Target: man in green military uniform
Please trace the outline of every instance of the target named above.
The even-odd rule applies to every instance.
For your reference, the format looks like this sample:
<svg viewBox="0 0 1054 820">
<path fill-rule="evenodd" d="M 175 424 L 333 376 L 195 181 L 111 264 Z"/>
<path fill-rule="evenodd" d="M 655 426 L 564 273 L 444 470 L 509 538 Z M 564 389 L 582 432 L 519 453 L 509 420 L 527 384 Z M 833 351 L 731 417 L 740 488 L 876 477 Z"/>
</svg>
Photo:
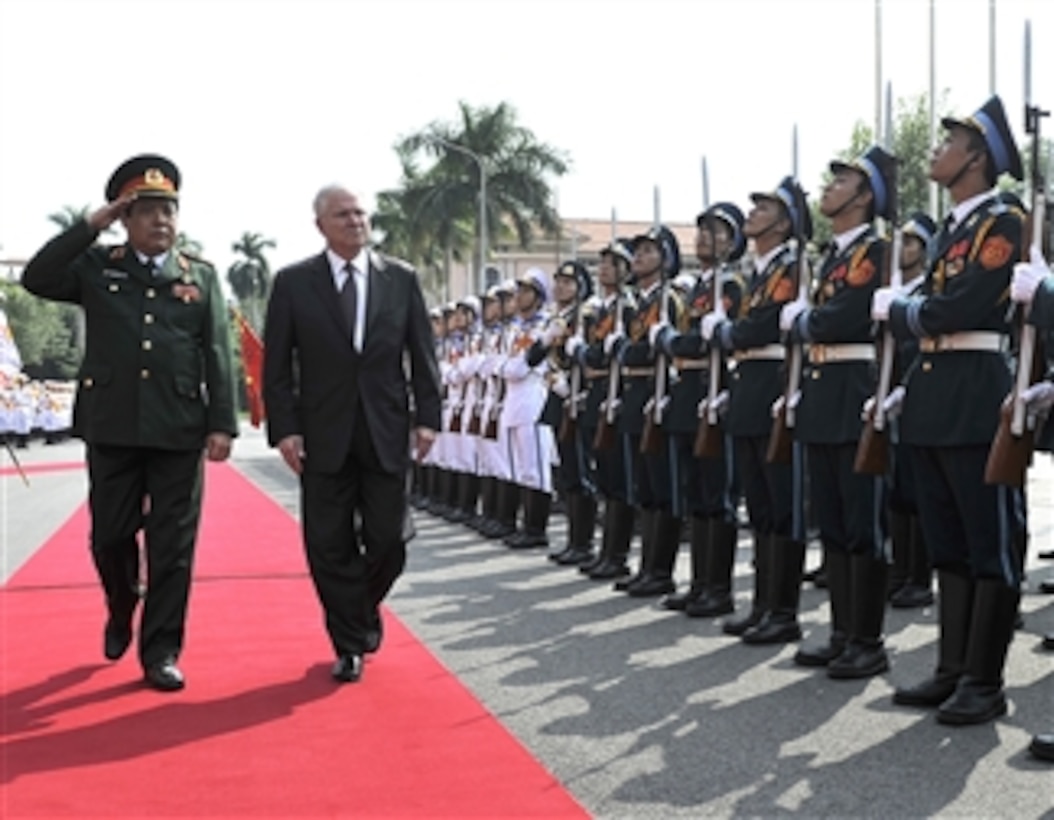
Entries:
<svg viewBox="0 0 1054 820">
<path fill-rule="evenodd" d="M 193 552 L 200 515 L 203 452 L 213 462 L 227 459 L 236 431 L 231 345 L 226 310 L 216 271 L 210 265 L 173 249 L 177 233 L 179 171 L 171 161 L 154 154 L 126 160 L 114 173 L 106 187 L 107 204 L 47 243 L 26 266 L 22 280 L 25 289 L 44 298 L 82 305 L 86 319 L 86 343 L 74 413 L 74 434 L 86 441 L 90 485 L 91 551 L 107 599 L 108 617 L 104 632 L 104 653 L 110 661 L 122 657 L 131 642 L 133 618 L 139 597 L 139 530 L 143 529 L 147 568 L 145 603 L 140 625 L 139 656 L 148 685 L 165 692 L 182 689 L 185 681 L 176 663 L 182 647 Z M 127 243 L 112 247 L 94 244 L 100 232 L 119 219 L 127 232 Z"/>
</svg>

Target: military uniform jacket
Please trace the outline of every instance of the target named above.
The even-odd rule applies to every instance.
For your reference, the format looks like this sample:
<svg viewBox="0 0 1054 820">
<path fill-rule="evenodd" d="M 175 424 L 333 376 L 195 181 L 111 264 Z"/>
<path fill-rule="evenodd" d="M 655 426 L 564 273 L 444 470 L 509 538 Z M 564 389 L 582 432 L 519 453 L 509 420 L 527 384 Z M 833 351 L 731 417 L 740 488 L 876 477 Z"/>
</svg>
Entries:
<svg viewBox="0 0 1054 820">
<path fill-rule="evenodd" d="M 1029 316 L 1029 323 L 1037 328 L 1037 339 L 1040 343 L 1041 351 L 1047 355 L 1046 363 L 1047 367 L 1046 376 L 1047 380 L 1054 381 L 1054 277 L 1048 276 L 1041 282 L 1034 295 Z M 1036 449 L 1046 452 L 1054 451 L 1054 415 L 1049 415 L 1036 440 Z"/>
<path fill-rule="evenodd" d="M 527 352 L 527 364 L 531 367 L 536 367 L 544 361 L 548 363 L 546 380 L 549 387 L 545 403 L 541 412 L 540 421 L 556 429 L 561 425 L 564 406 L 564 397 L 552 390 L 552 385 L 558 374 L 563 373 L 570 384 L 570 362 L 561 343 L 551 346 L 546 345 L 538 338 Z M 575 306 L 571 305 L 558 313 L 550 322 L 558 318 L 569 327 L 573 327 L 575 320 Z"/>
<path fill-rule="evenodd" d="M 876 361 L 823 361 L 824 345 L 863 344 L 873 346 L 871 307 L 872 296 L 880 281 L 880 272 L 884 267 L 888 244 L 869 228 L 850 241 L 844 250 L 830 252 L 822 265 L 813 297 L 813 307 L 799 315 L 792 330 L 792 339 L 810 344 L 812 352 L 803 368 L 800 403 L 797 410 L 795 430 L 797 439 L 810 444 L 844 444 L 858 441 L 862 430 L 861 410 L 868 397 L 874 394 L 877 375 Z"/>
<path fill-rule="evenodd" d="M 594 297 L 596 303 L 593 309 L 591 318 L 586 325 L 586 337 L 587 345 L 582 354 L 587 373 L 596 373 L 595 377 L 587 379 L 589 384 L 589 394 L 587 400 L 587 407 L 592 407 L 598 415 L 601 403 L 606 400 L 610 382 L 610 367 L 612 363 L 604 351 L 604 340 L 618 328 L 618 305 L 621 304 L 622 318 L 622 328 L 628 327 L 633 313 L 633 296 L 627 291 L 623 291 L 620 302 L 618 295 L 613 293 L 600 297 Z"/>
<path fill-rule="evenodd" d="M 647 292 L 638 292 L 635 309 L 631 312 L 628 327 L 628 340 L 621 352 L 623 369 L 621 401 L 620 431 L 634 435 L 642 433 L 644 426 L 644 406 L 654 394 L 654 373 L 658 360 L 649 342 L 649 329 L 660 322 L 662 303 L 662 284 L 660 278 Z M 678 297 L 671 290 L 667 305 L 666 323 L 676 327 L 683 308 Z"/>
<path fill-rule="evenodd" d="M 533 425 L 539 422 L 548 392 L 545 377 L 547 364 L 544 360 L 535 367 L 529 365 L 527 359 L 528 352 L 540 337 L 548 316 L 540 310 L 529 317 L 517 319 L 514 325 L 515 331 L 501 370 L 506 382 L 506 391 L 502 412 L 502 426 L 509 427 Z"/>
<path fill-rule="evenodd" d="M 699 425 L 698 410 L 700 402 L 708 396 L 710 375 L 710 345 L 701 337 L 699 319 L 714 310 L 714 291 L 715 271 L 711 270 L 700 276 L 692 290 L 687 294 L 684 315 L 679 332 L 665 337 L 664 346 L 679 376 L 670 389 L 671 401 L 663 427 L 669 432 L 681 434 L 693 434 Z M 721 283 L 722 307 L 727 316 L 737 316 L 742 305 L 743 285 L 741 277 L 726 267 L 717 276 Z M 720 386 L 727 387 L 726 359 L 723 353 L 721 360 Z"/>
<path fill-rule="evenodd" d="M 86 320 L 86 346 L 74 412 L 73 433 L 89 443 L 186 451 L 202 447 L 209 432 L 237 434 L 231 344 L 227 310 L 214 267 L 171 249 L 161 270 L 152 276 L 129 245 L 106 247 L 93 244 L 98 234 L 83 220 L 46 244 L 27 265 L 21 281 L 27 290 L 39 297 L 82 305 Z"/>
<path fill-rule="evenodd" d="M 927 340 L 972 330 L 1008 334 L 1006 317 L 1008 285 L 1013 265 L 1020 257 L 1023 213 L 992 198 L 985 199 L 949 233 L 941 231 L 935 262 L 917 297 L 895 300 L 890 309 L 890 326 L 898 339 L 921 338 L 922 351 L 905 378 L 906 396 L 900 422 L 901 441 L 908 444 L 923 446 L 979 445 L 991 442 L 999 421 L 1000 407 L 1011 386 L 1011 372 L 1005 352 L 956 351 L 926 352 Z"/>
<path fill-rule="evenodd" d="M 714 337 L 725 350 L 737 354 L 781 343 L 779 316 L 782 306 L 797 295 L 797 253 L 785 244 L 775 251 L 761 272 L 755 272 L 738 317 L 719 326 Z M 783 390 L 784 361 L 772 359 L 744 359 L 739 355 L 730 380 L 729 410 L 725 422 L 726 433 L 740 437 L 763 437 L 770 434 L 772 423 L 771 407 Z"/>
</svg>

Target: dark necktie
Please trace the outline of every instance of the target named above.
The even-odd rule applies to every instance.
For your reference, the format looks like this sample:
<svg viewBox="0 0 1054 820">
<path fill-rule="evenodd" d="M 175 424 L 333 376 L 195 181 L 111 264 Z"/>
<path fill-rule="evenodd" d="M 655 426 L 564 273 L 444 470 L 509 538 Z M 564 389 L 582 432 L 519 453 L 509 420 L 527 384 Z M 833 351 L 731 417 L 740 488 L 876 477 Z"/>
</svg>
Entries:
<svg viewBox="0 0 1054 820">
<path fill-rule="evenodd" d="M 344 268 L 347 275 L 340 292 L 341 307 L 349 334 L 349 339 L 354 345 L 357 313 L 357 290 L 354 275 L 354 269 L 349 261 Z"/>
</svg>

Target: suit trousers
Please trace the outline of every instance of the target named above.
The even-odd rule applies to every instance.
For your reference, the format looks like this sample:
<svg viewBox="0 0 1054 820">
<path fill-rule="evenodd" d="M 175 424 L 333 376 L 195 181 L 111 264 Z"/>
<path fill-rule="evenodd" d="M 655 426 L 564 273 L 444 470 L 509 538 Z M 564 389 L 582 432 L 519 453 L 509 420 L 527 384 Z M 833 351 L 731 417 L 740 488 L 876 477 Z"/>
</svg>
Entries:
<svg viewBox="0 0 1054 820">
<path fill-rule="evenodd" d="M 91 552 L 113 617 L 126 619 L 135 609 L 139 576 L 138 530 L 143 529 L 147 568 L 146 598 L 140 626 L 139 659 L 145 668 L 172 656 L 178 656 L 182 648 L 194 549 L 200 517 L 202 490 L 202 450 L 164 450 L 152 448 L 88 444 L 87 457 L 90 482 Z"/>
<path fill-rule="evenodd" d="M 365 651 L 368 631 L 374 628 L 377 609 L 404 569 L 406 552 L 403 530 L 407 504 L 403 473 L 386 473 L 381 466 L 361 407 L 356 414 L 350 448 L 339 470 L 333 473 L 312 472 L 309 466 L 301 476 L 302 527 L 309 569 L 324 612 L 326 628 L 336 654 L 361 654 Z M 355 526 L 356 512 L 361 520 L 361 537 Z"/>
</svg>

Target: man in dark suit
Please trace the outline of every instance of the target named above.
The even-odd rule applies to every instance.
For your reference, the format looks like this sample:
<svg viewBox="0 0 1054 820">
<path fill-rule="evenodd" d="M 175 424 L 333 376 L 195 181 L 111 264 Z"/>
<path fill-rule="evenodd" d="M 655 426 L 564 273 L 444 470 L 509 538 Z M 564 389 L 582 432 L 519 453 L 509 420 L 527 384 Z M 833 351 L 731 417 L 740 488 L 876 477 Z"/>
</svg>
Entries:
<svg viewBox="0 0 1054 820">
<path fill-rule="evenodd" d="M 362 677 L 363 653 L 377 651 L 381 637 L 379 606 L 404 567 L 406 556 L 403 523 L 406 512 L 405 478 L 408 467 L 412 421 L 418 459 L 428 453 L 440 424 L 440 390 L 430 321 L 415 271 L 404 263 L 368 249 L 369 221 L 357 195 L 334 185 L 321 190 L 314 201 L 316 224 L 328 244 L 324 252 L 279 271 L 274 281 L 265 327 L 264 392 L 269 440 L 300 479 L 302 527 L 309 566 L 337 658 L 332 674 L 338 681 L 353 682 Z M 354 523 L 356 512 L 361 518 L 361 547 Z"/>
<path fill-rule="evenodd" d="M 80 369 L 73 430 L 87 444 L 92 555 L 106 595 L 109 615 L 104 634 L 104 656 L 113 661 L 123 656 L 132 639 L 132 620 L 139 598 L 139 530 L 144 529 L 147 564 L 146 598 L 140 626 L 139 655 L 148 685 L 165 692 L 183 689 L 184 677 L 175 663 L 182 647 L 193 554 L 200 513 L 203 448 L 209 460 L 226 460 L 237 429 L 228 316 L 214 267 L 173 248 L 177 233 L 179 171 L 171 161 L 153 154 L 130 158 L 115 171 L 106 188 L 107 204 L 51 241 L 27 264 L 21 281 L 27 290 L 44 298 L 82 305 L 87 320 L 86 350 Z M 99 234 L 120 218 L 129 240 L 112 248 L 94 244 Z"/>
</svg>

